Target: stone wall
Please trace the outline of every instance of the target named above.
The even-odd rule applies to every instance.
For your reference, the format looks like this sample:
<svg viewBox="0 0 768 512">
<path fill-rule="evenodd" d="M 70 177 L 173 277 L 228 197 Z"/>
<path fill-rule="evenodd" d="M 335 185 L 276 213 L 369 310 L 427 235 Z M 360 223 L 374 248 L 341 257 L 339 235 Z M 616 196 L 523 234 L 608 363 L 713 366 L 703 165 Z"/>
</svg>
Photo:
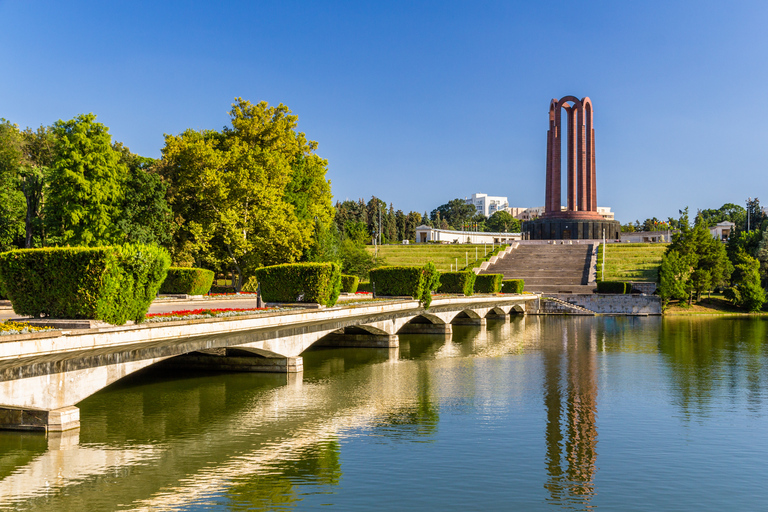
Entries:
<svg viewBox="0 0 768 512">
<path fill-rule="evenodd" d="M 553 296 L 559 299 L 582 307 L 600 314 L 641 315 L 662 315 L 662 310 L 661 301 L 659 296 L 630 294 L 625 295 L 619 294 L 562 294 Z"/>
</svg>

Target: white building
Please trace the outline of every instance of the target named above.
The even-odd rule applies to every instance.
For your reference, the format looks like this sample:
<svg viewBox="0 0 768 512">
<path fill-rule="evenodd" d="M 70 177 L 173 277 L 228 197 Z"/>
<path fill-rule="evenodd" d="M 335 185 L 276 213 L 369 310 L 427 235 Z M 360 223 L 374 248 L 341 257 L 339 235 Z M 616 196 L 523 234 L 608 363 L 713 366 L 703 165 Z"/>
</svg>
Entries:
<svg viewBox="0 0 768 512">
<path fill-rule="evenodd" d="M 728 221 L 723 221 L 709 228 L 710 232 L 714 238 L 722 241 L 726 241 L 735 227 L 735 223 Z"/>
<path fill-rule="evenodd" d="M 507 197 L 497 196 L 490 196 L 486 194 L 477 193 L 472 195 L 470 199 L 465 199 L 466 203 L 475 206 L 477 212 L 487 217 L 489 217 L 497 211 L 505 209 L 509 206 Z"/>
<path fill-rule="evenodd" d="M 481 244 L 486 243 L 490 244 L 509 243 L 522 239 L 521 233 L 480 232 L 448 230 L 433 228 L 424 224 L 416 228 L 416 243 L 434 242 L 443 243 L 466 243 Z"/>
<path fill-rule="evenodd" d="M 545 207 L 540 207 L 529 208 L 511 207 L 503 208 L 514 217 L 522 221 L 533 220 L 543 215 L 545 211 Z M 614 212 L 612 212 L 610 207 L 597 207 L 597 213 L 607 220 L 614 220 Z M 567 207 L 561 205 L 561 211 L 566 211 Z"/>
</svg>

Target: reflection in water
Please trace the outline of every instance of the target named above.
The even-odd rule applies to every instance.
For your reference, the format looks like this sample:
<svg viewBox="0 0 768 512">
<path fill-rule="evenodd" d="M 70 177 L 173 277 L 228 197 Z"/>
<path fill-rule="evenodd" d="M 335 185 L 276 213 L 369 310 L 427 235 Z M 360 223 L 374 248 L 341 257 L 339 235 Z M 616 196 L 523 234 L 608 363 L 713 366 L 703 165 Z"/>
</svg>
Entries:
<svg viewBox="0 0 768 512">
<path fill-rule="evenodd" d="M 467 509 L 620 509 L 640 492 L 671 497 L 666 501 L 643 503 L 645 509 L 674 510 L 692 496 L 707 476 L 701 469 L 710 460 L 724 461 L 730 471 L 717 473 L 717 482 L 730 477 L 723 496 L 754 497 L 752 503 L 762 503 L 758 480 L 764 472 L 768 451 L 764 421 L 768 383 L 765 340 L 768 324 L 765 320 L 512 317 L 488 321 L 487 327 L 455 326 L 452 336 L 402 336 L 399 349 L 321 349 L 304 353 L 304 375 L 171 373 L 160 366 L 123 380 L 81 403 L 82 430 L 57 436 L 0 431 L 0 510 L 279 510 L 316 509 L 328 504 L 346 509 L 394 509 L 398 503 L 412 508 Z M 646 486 L 667 467 L 677 480 L 672 489 Z M 681 413 L 684 422 L 667 414 L 637 419 L 641 411 Z M 598 389 L 600 394 L 600 473 L 598 469 Z M 740 435 L 731 435 L 736 417 L 741 423 Z M 729 429 L 724 437 L 710 416 Z M 756 462 L 742 470 L 740 465 L 748 458 Z M 695 437 L 709 424 L 712 430 Z"/>
<path fill-rule="evenodd" d="M 694 415 L 706 416 L 710 411 L 713 395 L 725 391 L 734 402 L 743 394 L 751 410 L 758 411 L 765 397 L 766 374 L 764 344 L 768 330 L 768 319 L 733 318 L 721 323 L 696 317 L 690 318 L 667 318 L 663 321 L 657 349 L 670 361 L 667 366 L 678 406 L 686 417 Z"/>
<path fill-rule="evenodd" d="M 562 343 L 560 347 L 549 345 L 543 350 L 544 376 L 544 401 L 547 415 L 546 438 L 546 462 L 549 478 L 544 487 L 549 491 L 551 502 L 562 505 L 579 505 L 585 509 L 591 509 L 590 503 L 595 493 L 594 477 L 596 472 L 597 449 L 597 392 L 596 357 L 597 333 L 595 329 L 584 329 L 580 323 L 591 320 L 573 318 L 566 322 L 542 319 L 542 326 L 545 336 L 554 329 L 561 332 Z"/>
</svg>

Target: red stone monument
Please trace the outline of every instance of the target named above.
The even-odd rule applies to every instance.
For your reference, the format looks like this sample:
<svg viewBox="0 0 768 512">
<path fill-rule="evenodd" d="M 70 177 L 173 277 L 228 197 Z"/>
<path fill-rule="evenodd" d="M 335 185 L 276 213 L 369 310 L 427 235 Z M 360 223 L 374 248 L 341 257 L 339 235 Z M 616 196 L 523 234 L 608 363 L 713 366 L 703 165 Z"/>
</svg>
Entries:
<svg viewBox="0 0 768 512">
<path fill-rule="evenodd" d="M 552 99 L 549 110 L 549 128 L 547 135 L 545 213 L 538 219 L 524 223 L 523 230 L 530 239 L 602 239 L 604 229 L 606 238 L 619 238 L 620 225 L 618 221 L 605 220 L 597 211 L 597 199 L 593 113 L 592 102 L 588 96 L 580 100 L 573 96 L 565 96 L 559 100 Z M 566 209 L 561 208 L 562 188 L 562 161 L 563 139 L 566 147 Z M 566 125 L 562 126 L 561 108 L 566 112 Z"/>
</svg>

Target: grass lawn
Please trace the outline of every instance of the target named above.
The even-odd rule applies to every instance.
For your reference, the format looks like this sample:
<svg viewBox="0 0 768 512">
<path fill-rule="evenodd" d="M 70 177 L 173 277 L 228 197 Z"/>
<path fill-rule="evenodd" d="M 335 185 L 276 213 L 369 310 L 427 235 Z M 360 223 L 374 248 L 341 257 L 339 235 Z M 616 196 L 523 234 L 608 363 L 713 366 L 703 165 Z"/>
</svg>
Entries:
<svg viewBox="0 0 768 512">
<path fill-rule="evenodd" d="M 605 256 L 605 281 L 643 281 L 658 282 L 658 268 L 661 263 L 662 256 L 669 244 L 663 243 L 617 244 L 607 244 L 607 250 Z M 602 265 L 603 251 L 606 246 L 601 244 L 598 251 L 597 268 L 597 280 L 602 280 Z"/>
<path fill-rule="evenodd" d="M 762 311 L 754 313 L 750 313 L 733 305 L 724 298 L 723 294 L 712 293 L 710 297 L 702 296 L 702 300 L 688 307 L 687 301 L 671 302 L 664 311 L 665 315 L 683 316 L 706 315 L 738 315 L 761 316 L 768 316 L 768 311 Z"/>
<path fill-rule="evenodd" d="M 379 258 L 382 258 L 387 265 L 421 266 L 431 261 L 439 271 L 451 271 L 451 264 L 455 265 L 458 260 L 458 269 L 464 268 L 467 261 L 472 262 L 478 257 L 483 258 L 485 249 L 489 254 L 493 248 L 490 244 L 485 246 L 481 244 L 477 245 L 471 244 L 414 244 L 412 245 L 385 245 L 379 246 Z M 374 253 L 374 246 L 366 246 L 367 251 Z"/>
</svg>

